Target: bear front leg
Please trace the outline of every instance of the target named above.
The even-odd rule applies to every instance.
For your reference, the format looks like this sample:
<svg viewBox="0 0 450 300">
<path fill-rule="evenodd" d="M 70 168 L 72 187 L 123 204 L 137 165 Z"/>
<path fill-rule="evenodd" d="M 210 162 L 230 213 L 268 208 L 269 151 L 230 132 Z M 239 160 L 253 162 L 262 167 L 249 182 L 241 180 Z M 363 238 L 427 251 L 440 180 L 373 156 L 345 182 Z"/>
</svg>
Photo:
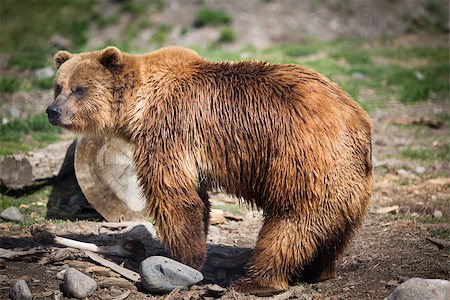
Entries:
<svg viewBox="0 0 450 300">
<path fill-rule="evenodd" d="M 187 156 L 174 151 L 150 150 L 146 149 L 147 144 L 143 143 L 136 146 L 134 156 L 137 172 L 141 186 L 147 201 L 147 207 L 156 226 L 162 244 L 174 259 L 199 270 L 203 267 L 206 257 L 206 235 L 205 230 L 208 226 L 203 223 L 207 220 L 209 202 L 199 196 L 205 194 L 199 191 L 199 183 L 194 161 Z M 147 155 L 154 152 L 159 155 Z"/>
<path fill-rule="evenodd" d="M 206 259 L 206 238 L 204 218 L 206 208 L 197 193 L 190 195 L 186 195 L 183 197 L 178 196 L 176 200 L 172 199 L 164 199 L 167 203 L 155 217 L 155 222 L 157 226 L 161 241 L 165 248 L 170 254 L 172 258 L 196 269 L 200 271 Z"/>
</svg>

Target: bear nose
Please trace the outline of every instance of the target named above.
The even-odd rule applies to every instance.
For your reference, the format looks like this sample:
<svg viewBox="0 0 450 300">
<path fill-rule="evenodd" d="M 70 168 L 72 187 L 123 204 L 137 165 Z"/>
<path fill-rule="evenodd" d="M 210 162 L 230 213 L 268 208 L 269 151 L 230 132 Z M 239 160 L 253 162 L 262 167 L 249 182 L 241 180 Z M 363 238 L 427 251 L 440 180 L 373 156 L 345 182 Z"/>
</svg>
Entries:
<svg viewBox="0 0 450 300">
<path fill-rule="evenodd" d="M 50 122 L 50 123 L 55 124 L 56 119 L 60 116 L 60 109 L 56 107 L 52 106 L 49 106 L 46 111 L 48 118 Z"/>
</svg>

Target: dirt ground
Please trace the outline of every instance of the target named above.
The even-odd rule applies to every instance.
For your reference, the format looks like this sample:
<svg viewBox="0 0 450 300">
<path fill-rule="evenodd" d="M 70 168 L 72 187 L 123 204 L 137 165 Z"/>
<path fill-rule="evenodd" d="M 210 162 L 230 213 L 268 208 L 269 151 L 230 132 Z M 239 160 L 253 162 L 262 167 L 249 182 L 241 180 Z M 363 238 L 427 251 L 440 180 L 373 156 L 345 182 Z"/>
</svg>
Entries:
<svg viewBox="0 0 450 300">
<path fill-rule="evenodd" d="M 369 216 L 343 257 L 339 260 L 336 278 L 316 284 L 293 283 L 289 294 L 283 295 L 283 299 L 383 299 L 405 280 L 414 277 L 449 279 L 450 253 L 448 249 L 441 250 L 426 238 L 436 238 L 449 240 L 450 191 L 449 164 L 429 162 L 419 165 L 395 157 L 393 153 L 407 146 L 449 142 L 449 128 L 445 126 L 435 129 L 425 125 L 412 126 L 395 124 L 403 121 L 403 116 L 427 117 L 433 110 L 443 109 L 430 104 L 418 106 L 405 106 L 395 103 L 380 116 L 380 112 L 372 114 L 375 124 L 374 140 L 375 174 L 375 187 Z M 41 243 L 33 239 L 30 228 L 10 223 L 0 223 L 0 243 L 2 248 L 21 250 L 31 249 L 33 253 L 15 258 L 0 260 L 0 299 L 7 298 L 11 286 L 19 279 L 25 279 L 37 299 L 50 299 L 53 291 L 58 290 L 62 282 L 56 279 L 56 273 L 68 266 L 75 267 L 89 274 L 100 283 L 100 287 L 90 299 L 111 299 L 127 290 L 131 293 L 128 299 L 163 299 L 168 295 L 150 295 L 140 287 L 122 282 L 111 287 L 109 281 L 120 276 L 109 270 L 100 268 L 81 251 L 65 249 Z M 213 207 L 228 207 L 236 215 L 242 215 L 242 220 L 230 218 L 211 226 L 208 237 L 209 257 L 204 271 L 205 281 L 189 290 L 171 294 L 171 299 L 193 299 L 213 297 L 205 283 L 214 282 L 226 287 L 234 279 L 243 274 L 243 266 L 253 247 L 261 224 L 261 213 L 249 211 L 244 205 L 237 213 L 238 204 L 220 194 L 212 197 Z M 106 257 L 136 271 L 139 263 L 145 256 L 166 254 L 154 236 L 145 230 L 139 231 L 137 236 L 123 228 L 114 229 L 103 227 L 102 222 L 77 221 L 39 225 L 52 233 L 102 245 L 115 244 L 126 238 L 136 238 L 145 243 L 146 255 L 129 259 L 114 257 Z M 228 290 L 222 299 L 252 299 L 256 297 L 247 296 Z M 443 216 L 432 217 L 439 210 Z"/>
</svg>

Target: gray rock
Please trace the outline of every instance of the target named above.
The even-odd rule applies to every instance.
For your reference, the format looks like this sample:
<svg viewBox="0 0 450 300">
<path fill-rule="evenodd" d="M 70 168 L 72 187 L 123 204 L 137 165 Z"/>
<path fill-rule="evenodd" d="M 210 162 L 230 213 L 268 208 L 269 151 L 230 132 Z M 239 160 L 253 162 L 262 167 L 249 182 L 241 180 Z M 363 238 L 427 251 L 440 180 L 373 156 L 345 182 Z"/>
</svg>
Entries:
<svg viewBox="0 0 450 300">
<path fill-rule="evenodd" d="M 426 168 L 422 166 L 417 166 L 414 171 L 416 174 L 423 174 L 426 170 Z"/>
<path fill-rule="evenodd" d="M 24 280 L 18 280 L 14 285 L 11 290 L 10 293 L 10 298 L 13 300 L 30 300 L 32 299 L 32 295 L 30 290 L 27 284 Z"/>
<path fill-rule="evenodd" d="M 54 71 L 52 67 L 45 67 L 47 68 L 42 68 L 35 71 L 35 75 L 40 78 L 48 78 L 53 77 L 55 72 Z"/>
<path fill-rule="evenodd" d="M 445 300 L 450 299 L 450 281 L 437 279 L 433 279 L 411 278 L 400 285 L 384 300 L 421 300 L 425 299 L 430 300 Z"/>
<path fill-rule="evenodd" d="M 74 297 L 80 299 L 85 298 L 93 293 L 97 288 L 97 284 L 95 280 L 81 272 L 73 268 L 68 268 L 64 275 L 64 287 L 65 291 L 69 297 Z"/>
<path fill-rule="evenodd" d="M 352 75 L 352 77 L 358 80 L 362 80 L 366 78 L 366 75 L 364 73 L 360 72 L 353 72 Z"/>
<path fill-rule="evenodd" d="M 0 213 L 0 217 L 6 220 L 11 221 L 20 222 L 24 222 L 24 218 L 23 216 L 20 212 L 17 207 L 12 206 L 7 208 Z"/>
<path fill-rule="evenodd" d="M 440 210 L 434 210 L 432 214 L 433 217 L 436 218 L 440 218 L 444 215 L 443 214 Z"/>
<path fill-rule="evenodd" d="M 56 274 L 56 278 L 59 280 L 64 280 L 65 274 L 65 273 L 67 270 L 68 269 L 64 269 L 60 271 Z"/>
<path fill-rule="evenodd" d="M 163 293 L 167 293 L 176 288 L 185 289 L 203 280 L 203 275 L 198 271 L 177 261 L 161 256 L 153 256 L 144 260 L 139 267 L 139 271 L 141 278 L 141 283 L 145 289 L 151 292 Z"/>
</svg>

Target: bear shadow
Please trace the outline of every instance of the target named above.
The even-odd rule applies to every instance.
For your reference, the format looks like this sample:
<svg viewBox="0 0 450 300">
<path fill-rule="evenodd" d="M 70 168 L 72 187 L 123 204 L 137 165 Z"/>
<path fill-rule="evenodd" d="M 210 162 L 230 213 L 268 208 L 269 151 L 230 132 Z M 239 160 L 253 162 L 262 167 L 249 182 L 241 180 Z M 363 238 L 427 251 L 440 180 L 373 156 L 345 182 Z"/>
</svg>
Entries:
<svg viewBox="0 0 450 300">
<path fill-rule="evenodd" d="M 170 257 L 158 239 L 154 237 L 147 230 L 144 225 L 137 225 L 127 232 L 123 233 L 104 233 L 94 234 L 74 233 L 57 235 L 59 236 L 83 242 L 96 244 L 98 246 L 108 246 L 129 244 L 133 244 L 133 253 L 128 257 L 117 256 L 106 254 L 102 254 L 105 258 L 136 272 L 138 272 L 140 263 L 149 256 L 161 256 Z M 211 244 L 207 244 L 207 259 L 201 272 L 204 277 L 203 283 L 213 283 L 225 287 L 238 278 L 245 275 L 245 268 L 251 256 L 253 249 L 233 246 Z M 51 240 L 38 239 L 36 236 L 32 237 L 14 237 L 0 236 L 0 243 L 4 249 L 16 249 L 20 248 L 23 250 L 36 249 L 36 252 L 28 256 L 15 257 L 11 260 L 18 260 L 43 263 L 46 264 L 61 264 L 64 259 L 73 259 L 77 260 L 81 257 L 85 260 L 90 260 L 83 251 L 52 244 Z"/>
</svg>

